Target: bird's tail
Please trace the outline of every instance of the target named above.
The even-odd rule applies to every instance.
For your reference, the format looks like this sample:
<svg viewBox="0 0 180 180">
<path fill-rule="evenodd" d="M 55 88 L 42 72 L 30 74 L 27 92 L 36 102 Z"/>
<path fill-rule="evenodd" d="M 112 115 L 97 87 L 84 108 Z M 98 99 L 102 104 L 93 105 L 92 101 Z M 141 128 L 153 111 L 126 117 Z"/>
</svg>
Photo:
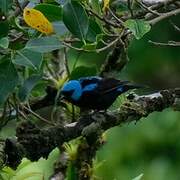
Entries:
<svg viewBox="0 0 180 180">
<path fill-rule="evenodd" d="M 128 89 L 126 90 L 134 89 L 145 88 L 147 86 L 136 84 L 127 84 L 124 86 Z"/>
</svg>

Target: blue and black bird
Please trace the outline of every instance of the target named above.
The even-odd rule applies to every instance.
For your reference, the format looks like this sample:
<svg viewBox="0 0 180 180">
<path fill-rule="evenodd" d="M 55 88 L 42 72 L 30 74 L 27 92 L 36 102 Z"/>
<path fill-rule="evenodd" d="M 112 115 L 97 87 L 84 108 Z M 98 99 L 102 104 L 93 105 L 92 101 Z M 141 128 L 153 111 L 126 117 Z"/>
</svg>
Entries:
<svg viewBox="0 0 180 180">
<path fill-rule="evenodd" d="M 71 80 L 64 84 L 64 85 L 61 90 L 60 94 L 62 99 L 64 99 L 73 104 L 82 108 L 86 109 L 101 110 L 105 110 L 113 104 L 117 97 L 128 90 L 142 87 L 142 86 L 130 84 L 129 81 L 123 81 L 112 78 L 103 78 L 95 76 L 91 76 L 93 77 L 84 77 L 77 80 Z"/>
</svg>

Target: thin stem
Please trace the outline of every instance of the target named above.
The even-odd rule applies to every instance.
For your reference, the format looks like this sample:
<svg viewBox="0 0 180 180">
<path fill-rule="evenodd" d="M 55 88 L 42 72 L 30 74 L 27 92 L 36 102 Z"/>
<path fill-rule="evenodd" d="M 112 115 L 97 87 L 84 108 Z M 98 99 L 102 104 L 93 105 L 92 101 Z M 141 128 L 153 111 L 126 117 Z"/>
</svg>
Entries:
<svg viewBox="0 0 180 180">
<path fill-rule="evenodd" d="M 107 49 L 114 45 L 119 39 L 119 37 L 117 38 L 106 46 L 102 48 L 96 49 L 96 52 L 99 53 L 106 50 Z"/>
<path fill-rule="evenodd" d="M 122 26 L 124 22 L 119 18 L 117 17 L 113 11 L 109 8 L 109 11 L 114 18 L 114 19 L 118 20 L 116 21 L 119 22 Z"/>
<path fill-rule="evenodd" d="M 149 42 L 155 45 L 162 46 L 170 46 L 179 47 L 180 46 L 180 42 L 170 41 L 167 42 L 169 43 L 155 42 L 150 40 L 147 42 Z"/>
<path fill-rule="evenodd" d="M 131 18 L 135 17 L 134 16 L 132 7 L 132 3 L 131 0 L 127 0 L 128 6 L 129 12 L 130 10 Z"/>
<path fill-rule="evenodd" d="M 68 64 L 67 52 L 67 48 L 65 46 L 64 48 L 64 54 L 65 66 L 68 77 L 70 77 L 70 72 Z"/>
<path fill-rule="evenodd" d="M 23 106 L 23 109 L 27 110 L 27 111 L 40 120 L 44 122 L 50 124 L 48 125 L 53 125 L 53 126 L 56 124 L 52 123 L 46 119 L 42 117 L 30 109 L 25 106 Z"/>
</svg>

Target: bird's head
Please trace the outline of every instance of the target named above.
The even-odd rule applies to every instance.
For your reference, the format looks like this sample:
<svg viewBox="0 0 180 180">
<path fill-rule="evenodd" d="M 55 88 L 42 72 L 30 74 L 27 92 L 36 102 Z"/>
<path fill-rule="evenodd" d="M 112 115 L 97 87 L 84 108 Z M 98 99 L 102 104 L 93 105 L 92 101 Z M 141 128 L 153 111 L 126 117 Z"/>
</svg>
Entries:
<svg viewBox="0 0 180 180">
<path fill-rule="evenodd" d="M 60 94 L 62 99 L 65 99 L 69 101 L 78 101 L 82 94 L 82 90 L 80 82 L 76 80 L 71 80 L 66 83 L 64 85 L 61 90 L 61 93 Z"/>
</svg>

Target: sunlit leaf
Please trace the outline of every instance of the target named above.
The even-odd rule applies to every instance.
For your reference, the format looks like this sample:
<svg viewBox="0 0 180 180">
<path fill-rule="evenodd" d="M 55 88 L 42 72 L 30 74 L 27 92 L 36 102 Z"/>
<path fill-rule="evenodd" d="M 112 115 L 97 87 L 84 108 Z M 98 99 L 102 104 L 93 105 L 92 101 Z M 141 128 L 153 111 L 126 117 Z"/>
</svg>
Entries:
<svg viewBox="0 0 180 180">
<path fill-rule="evenodd" d="M 103 11 L 105 11 L 110 8 L 109 7 L 110 0 L 103 0 Z"/>
<path fill-rule="evenodd" d="M 41 11 L 35 9 L 29 8 L 25 8 L 23 12 L 23 17 L 26 23 L 31 27 L 39 31 L 48 35 L 53 33 L 54 32 L 52 24 L 44 15 Z"/>
</svg>

